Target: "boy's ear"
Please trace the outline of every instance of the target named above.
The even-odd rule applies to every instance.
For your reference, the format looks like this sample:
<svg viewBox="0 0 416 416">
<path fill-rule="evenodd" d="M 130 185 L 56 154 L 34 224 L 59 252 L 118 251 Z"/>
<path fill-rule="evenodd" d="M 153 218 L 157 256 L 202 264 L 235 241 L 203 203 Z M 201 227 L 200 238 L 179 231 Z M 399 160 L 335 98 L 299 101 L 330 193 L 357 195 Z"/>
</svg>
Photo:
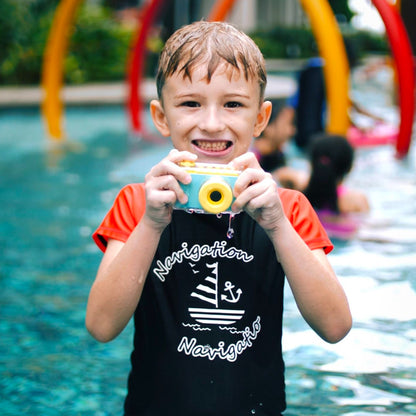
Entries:
<svg viewBox="0 0 416 416">
<path fill-rule="evenodd" d="M 159 100 L 152 100 L 150 103 L 150 113 L 154 124 L 159 132 L 165 137 L 170 136 L 170 131 L 169 127 L 163 107 Z"/>
<path fill-rule="evenodd" d="M 257 118 L 256 123 L 254 129 L 254 137 L 258 137 L 261 134 L 268 124 L 271 114 L 272 107 L 272 103 L 269 101 L 264 101 L 261 105 L 261 106 L 257 115 Z"/>
</svg>

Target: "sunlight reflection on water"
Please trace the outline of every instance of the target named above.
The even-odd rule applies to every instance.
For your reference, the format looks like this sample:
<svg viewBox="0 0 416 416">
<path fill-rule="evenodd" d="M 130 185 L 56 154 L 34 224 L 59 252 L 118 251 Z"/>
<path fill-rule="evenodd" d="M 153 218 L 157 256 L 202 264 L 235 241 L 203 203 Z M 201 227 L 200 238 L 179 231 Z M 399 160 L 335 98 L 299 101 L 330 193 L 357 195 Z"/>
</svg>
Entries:
<svg viewBox="0 0 416 416">
<path fill-rule="evenodd" d="M 83 144 L 75 151 L 66 151 L 48 160 L 39 111 L 13 111 L 0 113 L 1 133 L 0 198 L 7 203 L 0 206 L 0 246 L 2 250 L 0 309 L 2 319 L 0 323 L 0 387 L 6 400 L 2 414 L 17 415 L 29 412 L 47 416 L 55 412 L 50 403 L 59 404 L 61 414 L 104 415 L 119 414 L 124 396 L 131 341 L 131 326 L 113 343 L 105 345 L 96 344 L 85 331 L 84 320 L 86 297 L 101 256 L 89 237 L 121 186 L 128 182 L 142 180 L 145 172 L 169 151 L 170 145 L 157 146 L 131 140 L 126 132 L 124 108 L 111 107 L 88 109 L 68 109 L 67 122 L 71 137 Z M 329 257 L 347 292 L 354 319 L 354 326 L 350 334 L 337 345 L 326 344 L 313 333 L 301 318 L 288 288 L 285 295 L 284 350 L 287 372 L 288 416 L 302 415 L 355 416 L 416 414 L 416 203 L 415 144 L 409 156 L 405 161 L 394 160 L 394 149 L 387 147 L 358 151 L 355 168 L 348 180 L 348 185 L 366 191 L 373 207 L 358 234 L 348 241 L 335 241 L 335 249 Z"/>
</svg>

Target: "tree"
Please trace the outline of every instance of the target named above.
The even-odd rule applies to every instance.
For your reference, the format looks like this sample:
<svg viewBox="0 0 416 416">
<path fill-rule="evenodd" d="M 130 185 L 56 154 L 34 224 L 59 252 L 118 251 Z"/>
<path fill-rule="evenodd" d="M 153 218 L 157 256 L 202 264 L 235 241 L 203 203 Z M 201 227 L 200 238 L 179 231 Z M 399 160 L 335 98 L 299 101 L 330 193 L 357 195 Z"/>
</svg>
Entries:
<svg viewBox="0 0 416 416">
<path fill-rule="evenodd" d="M 415 24 L 416 14 L 416 4 L 415 0 L 401 0 L 401 14 L 409 36 L 413 51 L 414 56 L 416 53 L 416 28 Z"/>
<path fill-rule="evenodd" d="M 348 0 L 329 0 L 329 3 L 334 13 L 337 17 L 342 16 L 344 16 L 345 20 L 349 23 L 354 15 L 354 14 L 350 9 L 348 5 Z"/>
</svg>

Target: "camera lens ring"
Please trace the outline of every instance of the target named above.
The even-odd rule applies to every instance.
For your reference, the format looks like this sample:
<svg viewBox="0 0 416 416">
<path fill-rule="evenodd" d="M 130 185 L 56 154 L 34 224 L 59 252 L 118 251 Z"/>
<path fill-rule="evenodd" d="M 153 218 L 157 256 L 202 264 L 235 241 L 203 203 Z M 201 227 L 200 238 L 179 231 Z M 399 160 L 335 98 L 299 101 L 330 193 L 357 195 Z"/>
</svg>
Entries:
<svg viewBox="0 0 416 416">
<path fill-rule="evenodd" d="M 226 211 L 230 206 L 232 202 L 233 197 L 232 190 L 229 184 L 222 180 L 217 178 L 213 178 L 205 182 L 200 188 L 198 196 L 200 204 L 204 210 L 209 213 L 216 214 Z M 213 199 L 214 194 L 218 195 L 219 193 L 220 197 L 217 201 L 217 198 Z"/>
</svg>

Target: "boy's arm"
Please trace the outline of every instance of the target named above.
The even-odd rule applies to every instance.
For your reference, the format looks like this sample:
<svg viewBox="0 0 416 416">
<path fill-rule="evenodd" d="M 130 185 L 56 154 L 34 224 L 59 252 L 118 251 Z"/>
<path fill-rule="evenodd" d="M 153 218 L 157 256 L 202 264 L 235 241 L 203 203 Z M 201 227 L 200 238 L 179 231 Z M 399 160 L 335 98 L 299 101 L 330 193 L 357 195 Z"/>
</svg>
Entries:
<svg viewBox="0 0 416 416">
<path fill-rule="evenodd" d="M 179 152 L 173 149 L 168 156 L 150 170 L 145 179 L 146 205 L 145 212 L 141 220 L 136 226 L 125 243 L 113 239 L 109 240 L 88 299 L 86 318 L 86 326 L 90 333 L 99 341 L 106 342 L 116 337 L 125 327 L 134 313 L 140 299 L 144 284 L 163 231 L 170 222 L 172 213 L 172 206 L 177 199 L 184 204 L 188 200 L 178 182 L 189 183 L 191 179 L 189 174 L 176 164 L 184 160 L 194 160 L 196 156 L 188 152 Z"/>
<path fill-rule="evenodd" d="M 338 280 L 322 249 L 311 250 L 301 238 L 285 215 L 278 192 L 278 186 L 269 173 L 264 172 L 259 166 L 254 155 L 248 153 L 232 161 L 233 167 L 243 171 L 234 188 L 236 199 L 233 206 L 234 211 L 243 209 L 262 226 L 270 238 L 274 246 L 277 258 L 282 265 L 300 311 L 307 322 L 323 339 L 329 342 L 336 342 L 340 340 L 348 333 L 352 324 L 351 315 L 347 299 L 343 289 Z"/>
<path fill-rule="evenodd" d="M 148 223 L 144 217 L 132 233 L 126 243 L 113 239 L 109 240 L 94 282 L 89 295 L 86 317 L 86 326 L 93 337 L 102 342 L 107 342 L 115 338 L 125 327 L 134 313 L 141 296 L 142 290 L 160 238 L 161 233 L 154 230 Z"/>
<path fill-rule="evenodd" d="M 323 249 L 310 250 L 294 229 L 288 219 L 283 219 L 275 230 L 268 233 L 274 245 L 277 257 L 281 263 L 301 314 L 316 333 L 326 341 L 332 343 L 340 341 L 350 330 L 352 323 L 351 315 L 346 295 L 324 253 Z"/>
</svg>

